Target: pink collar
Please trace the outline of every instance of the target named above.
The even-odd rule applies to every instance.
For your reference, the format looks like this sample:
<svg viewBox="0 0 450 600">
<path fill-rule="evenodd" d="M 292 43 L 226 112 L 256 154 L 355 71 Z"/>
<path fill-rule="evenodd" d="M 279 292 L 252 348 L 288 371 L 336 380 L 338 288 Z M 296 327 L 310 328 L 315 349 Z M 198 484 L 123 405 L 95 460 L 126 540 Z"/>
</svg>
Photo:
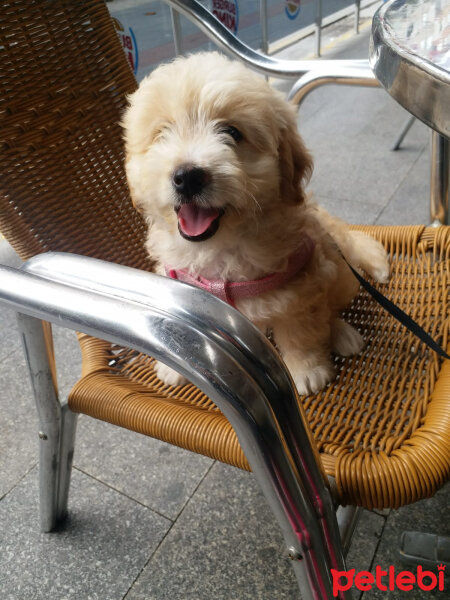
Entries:
<svg viewBox="0 0 450 600">
<path fill-rule="evenodd" d="M 221 280 L 209 280 L 201 276 L 195 276 L 190 274 L 187 269 L 180 269 L 176 270 L 169 267 L 165 266 L 166 275 L 171 278 L 179 280 L 193 285 L 209 292 L 233 306 L 237 300 L 253 297 L 279 288 L 290 281 L 307 265 L 311 258 L 315 247 L 315 242 L 307 235 L 303 234 L 300 244 L 296 251 L 289 256 L 287 268 L 284 272 L 276 272 L 259 279 L 254 280 L 233 282 Z"/>
</svg>

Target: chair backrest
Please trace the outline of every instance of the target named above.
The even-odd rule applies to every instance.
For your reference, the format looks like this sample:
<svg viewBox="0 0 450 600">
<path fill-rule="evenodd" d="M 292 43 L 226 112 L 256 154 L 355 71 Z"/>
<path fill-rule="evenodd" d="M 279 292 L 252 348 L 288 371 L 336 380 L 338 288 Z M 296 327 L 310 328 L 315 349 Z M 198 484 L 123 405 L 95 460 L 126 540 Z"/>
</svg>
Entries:
<svg viewBox="0 0 450 600">
<path fill-rule="evenodd" d="M 140 268 L 151 268 L 144 248 L 145 226 L 143 220 L 132 207 L 125 178 L 122 133 L 119 123 L 126 104 L 126 95 L 135 90 L 137 85 L 122 49 L 111 18 L 105 4 L 98 0 L 16 0 L 0 4 L 0 230 L 23 260 L 45 251 L 74 252 Z"/>
</svg>

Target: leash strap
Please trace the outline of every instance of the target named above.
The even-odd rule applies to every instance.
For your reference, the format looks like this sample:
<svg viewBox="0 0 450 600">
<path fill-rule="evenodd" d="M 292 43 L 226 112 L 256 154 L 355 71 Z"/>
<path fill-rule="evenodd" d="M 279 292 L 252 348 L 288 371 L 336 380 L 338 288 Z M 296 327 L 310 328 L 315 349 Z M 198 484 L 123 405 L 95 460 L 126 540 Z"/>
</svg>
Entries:
<svg viewBox="0 0 450 600">
<path fill-rule="evenodd" d="M 450 357 L 430 335 L 412 318 L 374 287 L 366 280 L 351 266 L 347 260 L 343 257 L 348 266 L 363 288 L 388 312 L 396 318 L 399 322 L 413 333 L 417 337 L 443 358 L 450 359 Z"/>
</svg>

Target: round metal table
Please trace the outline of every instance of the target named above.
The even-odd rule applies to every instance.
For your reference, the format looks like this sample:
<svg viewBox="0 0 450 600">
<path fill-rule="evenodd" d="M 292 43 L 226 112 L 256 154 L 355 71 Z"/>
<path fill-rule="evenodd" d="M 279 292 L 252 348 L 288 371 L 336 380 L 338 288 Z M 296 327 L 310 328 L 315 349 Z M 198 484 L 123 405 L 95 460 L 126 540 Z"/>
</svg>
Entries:
<svg viewBox="0 0 450 600">
<path fill-rule="evenodd" d="M 370 63 L 376 77 L 390 95 L 412 114 L 433 129 L 431 193 L 431 222 L 438 224 L 448 221 L 449 158 L 450 118 L 450 0 L 392 0 L 378 9 L 373 19 L 370 52 Z"/>
</svg>

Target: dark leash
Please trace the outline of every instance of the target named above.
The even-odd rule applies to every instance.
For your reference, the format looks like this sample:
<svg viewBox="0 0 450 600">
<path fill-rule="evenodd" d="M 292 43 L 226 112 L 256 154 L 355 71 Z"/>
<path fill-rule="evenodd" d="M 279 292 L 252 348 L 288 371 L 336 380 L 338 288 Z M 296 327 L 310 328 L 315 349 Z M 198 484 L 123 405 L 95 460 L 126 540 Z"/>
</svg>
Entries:
<svg viewBox="0 0 450 600">
<path fill-rule="evenodd" d="M 363 288 L 388 312 L 417 337 L 440 356 L 443 358 L 450 359 L 450 357 L 432 337 L 413 319 L 366 280 L 350 265 L 341 252 L 341 255 L 348 266 Z"/>
</svg>

